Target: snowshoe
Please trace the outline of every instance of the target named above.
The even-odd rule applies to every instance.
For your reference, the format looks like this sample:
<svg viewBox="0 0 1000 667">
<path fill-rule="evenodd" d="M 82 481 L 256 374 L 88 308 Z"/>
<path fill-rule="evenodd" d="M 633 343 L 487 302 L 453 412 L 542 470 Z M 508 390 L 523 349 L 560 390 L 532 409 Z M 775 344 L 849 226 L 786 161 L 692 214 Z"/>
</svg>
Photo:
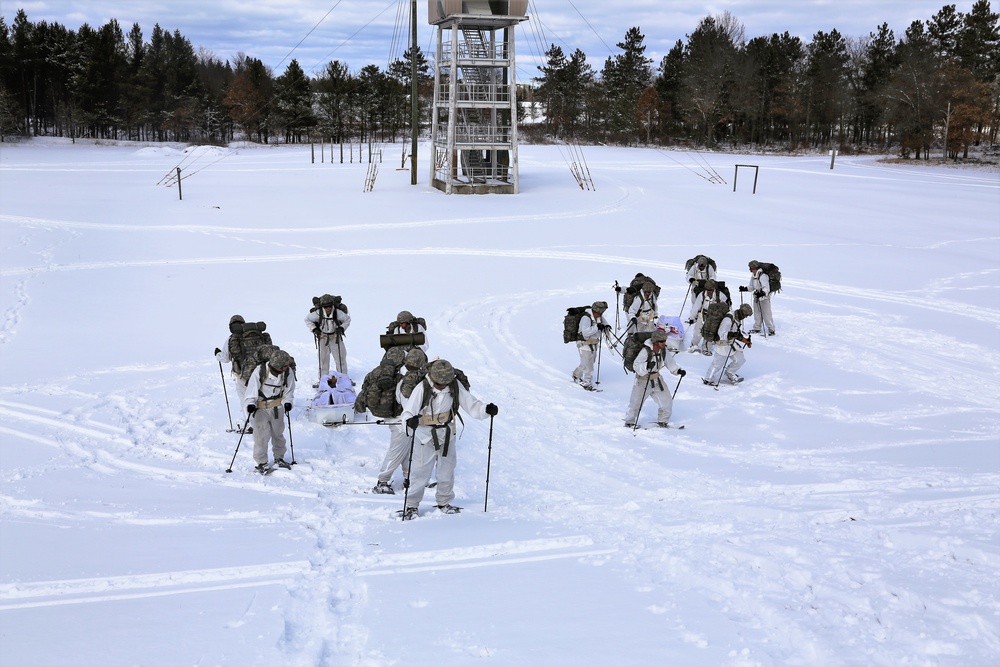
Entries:
<svg viewBox="0 0 1000 667">
<path fill-rule="evenodd" d="M 271 471 L 267 463 L 262 463 L 255 466 L 254 471 L 260 474 L 265 475 L 269 474 Z"/>
<path fill-rule="evenodd" d="M 287 462 L 282 459 L 279 459 L 275 461 L 275 465 L 280 468 L 287 469 L 291 469 L 291 464 Z"/>
<path fill-rule="evenodd" d="M 403 510 L 397 511 L 397 515 L 399 515 L 403 521 L 411 520 L 418 516 L 418 508 L 414 507 L 408 507 Z"/>
<path fill-rule="evenodd" d="M 456 514 L 460 513 L 463 508 L 450 505 L 450 504 L 436 506 L 438 510 L 445 514 Z"/>
<path fill-rule="evenodd" d="M 380 480 L 372 489 L 372 493 L 379 494 L 396 494 L 393 488 L 389 482 L 385 482 Z"/>
</svg>

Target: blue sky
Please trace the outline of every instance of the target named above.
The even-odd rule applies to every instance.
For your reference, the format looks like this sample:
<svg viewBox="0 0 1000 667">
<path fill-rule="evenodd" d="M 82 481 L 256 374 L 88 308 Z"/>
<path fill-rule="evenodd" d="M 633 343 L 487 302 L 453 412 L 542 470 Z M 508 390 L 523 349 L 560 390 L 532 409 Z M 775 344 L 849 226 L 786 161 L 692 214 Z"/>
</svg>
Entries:
<svg viewBox="0 0 1000 667">
<path fill-rule="evenodd" d="M 294 57 L 309 74 L 316 72 L 332 59 L 342 60 L 355 72 L 368 63 L 383 67 L 400 56 L 406 44 L 410 0 L 148 0 L 124 2 L 120 0 L 3 0 L 0 10 L 9 26 L 18 8 L 26 10 L 29 20 L 58 22 L 75 29 L 85 22 L 97 27 L 116 17 L 125 31 L 138 22 L 147 38 L 155 23 L 171 31 L 178 29 L 197 48 L 204 48 L 225 61 L 241 52 L 259 58 L 279 75 Z M 899 38 L 913 20 L 928 20 L 946 4 L 941 0 L 725 0 L 710 2 L 655 0 L 530 0 L 529 12 L 533 19 L 518 29 L 519 79 L 534 75 L 536 60 L 552 42 L 568 53 L 580 48 L 597 71 L 608 56 L 620 52 L 616 47 L 630 27 L 638 26 L 645 36 L 646 52 L 656 66 L 673 44 L 694 30 L 702 18 L 729 12 L 744 25 L 747 39 L 786 31 L 808 42 L 816 32 L 836 29 L 848 37 L 865 37 L 885 21 Z M 435 30 L 427 22 L 427 0 L 418 1 L 418 40 L 425 53 L 431 53 Z M 973 1 L 955 3 L 960 12 L 970 12 Z"/>
</svg>

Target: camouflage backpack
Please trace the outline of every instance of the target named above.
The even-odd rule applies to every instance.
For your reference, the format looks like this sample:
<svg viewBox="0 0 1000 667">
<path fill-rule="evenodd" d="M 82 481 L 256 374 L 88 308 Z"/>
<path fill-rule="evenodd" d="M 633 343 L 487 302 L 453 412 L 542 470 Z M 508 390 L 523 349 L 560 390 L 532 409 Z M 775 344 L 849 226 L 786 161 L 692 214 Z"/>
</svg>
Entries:
<svg viewBox="0 0 1000 667">
<path fill-rule="evenodd" d="M 695 265 L 699 259 L 703 259 L 711 266 L 713 270 L 717 271 L 717 265 L 715 260 L 711 258 L 706 255 L 699 255 L 689 259 L 685 263 L 685 272 L 689 271 L 691 267 Z"/>
<path fill-rule="evenodd" d="M 760 266 L 762 270 L 769 277 L 769 290 L 772 295 L 781 291 L 781 272 L 778 266 L 772 263 L 760 262 Z"/>
<path fill-rule="evenodd" d="M 400 371 L 402 364 L 397 365 L 390 360 L 385 360 L 365 376 L 354 406 L 355 412 L 363 413 L 366 409 L 378 418 L 391 418 L 398 417 L 402 412 L 402 407 L 396 399 L 395 393 L 396 385 L 401 380 Z"/>
<path fill-rule="evenodd" d="M 623 296 L 623 302 L 624 310 L 628 311 L 635 298 L 640 295 L 643 286 L 647 281 L 654 285 L 653 293 L 656 298 L 660 293 L 660 288 L 653 279 L 639 272 L 632 280 L 629 285 L 625 290 Z"/>
<path fill-rule="evenodd" d="M 704 339 L 709 342 L 719 342 L 718 331 L 719 327 L 722 321 L 730 312 L 730 304 L 720 301 L 711 303 L 704 312 L 704 319 L 701 332 Z"/>
<path fill-rule="evenodd" d="M 582 318 L 590 307 L 588 306 L 581 307 L 572 307 L 567 309 L 567 313 L 564 318 L 564 326 L 563 339 L 564 343 L 569 343 L 583 340 L 578 329 Z"/>
<path fill-rule="evenodd" d="M 260 346 L 272 344 L 272 339 L 266 331 L 266 322 L 250 322 L 243 325 L 240 341 L 241 354 L 239 367 L 241 381 L 247 382 L 258 364 L 257 351 Z"/>
<path fill-rule="evenodd" d="M 729 288 L 726 286 L 725 281 L 719 280 L 715 280 L 717 293 L 714 300 L 718 300 L 718 294 L 720 293 L 725 295 L 728 302 L 732 304 L 732 299 Z M 692 299 L 695 298 L 705 290 L 705 286 L 706 280 L 699 279 L 695 281 L 692 290 Z"/>
<path fill-rule="evenodd" d="M 623 353 L 623 365 L 626 373 L 635 373 L 634 364 L 636 358 L 640 350 L 644 347 L 645 343 L 651 336 L 653 332 L 635 332 L 628 335 L 624 340 Z"/>
</svg>

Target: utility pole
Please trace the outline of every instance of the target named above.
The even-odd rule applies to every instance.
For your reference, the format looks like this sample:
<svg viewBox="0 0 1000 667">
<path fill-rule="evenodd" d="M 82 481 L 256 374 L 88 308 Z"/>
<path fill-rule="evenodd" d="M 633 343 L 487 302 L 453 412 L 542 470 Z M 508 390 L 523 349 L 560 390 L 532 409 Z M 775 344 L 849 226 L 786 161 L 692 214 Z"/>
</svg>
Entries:
<svg viewBox="0 0 1000 667">
<path fill-rule="evenodd" d="M 410 48 L 411 54 L 411 185 L 417 185 L 417 158 L 419 121 L 417 66 L 417 0 L 411 0 L 411 44 Z"/>
</svg>

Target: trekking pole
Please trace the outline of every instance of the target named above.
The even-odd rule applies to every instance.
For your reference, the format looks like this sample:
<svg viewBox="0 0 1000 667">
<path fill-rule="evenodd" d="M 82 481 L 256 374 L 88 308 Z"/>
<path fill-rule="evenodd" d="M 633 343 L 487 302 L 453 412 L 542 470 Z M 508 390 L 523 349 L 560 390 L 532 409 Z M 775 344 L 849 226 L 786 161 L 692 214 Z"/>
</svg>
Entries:
<svg viewBox="0 0 1000 667">
<path fill-rule="evenodd" d="M 241 434 L 232 458 L 230 466 L 226 469 L 226 473 L 232 473 L 232 468 L 241 443 L 244 436 L 250 419 L 252 415 L 248 413 L 246 421 L 242 429 L 241 430 Z"/>
<path fill-rule="evenodd" d="M 684 377 L 684 375 L 680 375 L 679 378 L 672 395 L 672 401 L 676 396 L 676 394 L 679 388 L 679 386 Z"/>
<path fill-rule="evenodd" d="M 227 417 L 229 418 L 230 428 L 231 433 L 234 429 L 231 416 L 231 410 L 228 399 L 228 394 L 223 370 L 221 361 L 219 361 L 220 377 L 221 375 L 224 392 L 225 400 L 227 407 Z"/>
<path fill-rule="evenodd" d="M 294 452 L 294 446 L 293 442 L 291 424 L 290 415 L 290 411 L 286 413 L 286 418 L 288 426 L 289 439 L 290 451 L 292 459 L 290 465 L 294 465 L 297 463 L 295 459 Z"/>
<path fill-rule="evenodd" d="M 408 494 L 410 486 L 410 480 L 416 432 L 414 428 L 411 437 L 408 465 L 404 477 L 404 505 L 402 513 L 402 520 L 406 521 L 406 513 L 408 498 Z"/>
<path fill-rule="evenodd" d="M 720 373 L 719 378 L 712 386 L 717 390 L 719 385 L 721 381 L 722 376 L 725 374 L 727 365 L 733 349 L 733 343 L 731 343 L 725 360 Z"/>
<path fill-rule="evenodd" d="M 494 415 L 490 415 L 490 424 L 488 446 L 488 457 L 487 466 L 486 485 L 484 503 L 484 512 L 487 512 L 490 475 L 492 444 L 493 431 Z"/>
<path fill-rule="evenodd" d="M 600 373 L 601 359 L 602 341 L 603 339 L 599 337 L 598 347 L 597 362 L 597 371 L 596 375 L 595 384 L 600 384 L 600 379 L 599 381 Z"/>
<path fill-rule="evenodd" d="M 689 281 L 689 285 L 682 304 L 678 317 L 681 317 L 683 313 L 684 307 L 686 304 L 687 299 L 691 291 L 693 283 Z"/>
<path fill-rule="evenodd" d="M 319 382 L 322 378 L 322 347 L 320 343 L 320 333 L 314 333 L 314 343 L 317 351 L 318 375 L 317 386 L 318 388 Z"/>
<path fill-rule="evenodd" d="M 609 330 L 605 330 L 604 335 L 605 340 L 609 343 L 610 348 L 621 356 L 621 352 L 617 348 L 612 338 L 614 337 Z"/>
<path fill-rule="evenodd" d="M 632 430 L 633 434 L 637 428 L 646 393 L 647 393 L 650 382 L 648 374 L 647 379 L 636 415 Z"/>
<path fill-rule="evenodd" d="M 614 289 L 616 293 L 616 305 L 615 328 L 616 332 L 620 327 L 620 314 L 619 303 L 621 292 L 621 288 L 617 280 L 616 280 L 614 284 Z"/>
</svg>

